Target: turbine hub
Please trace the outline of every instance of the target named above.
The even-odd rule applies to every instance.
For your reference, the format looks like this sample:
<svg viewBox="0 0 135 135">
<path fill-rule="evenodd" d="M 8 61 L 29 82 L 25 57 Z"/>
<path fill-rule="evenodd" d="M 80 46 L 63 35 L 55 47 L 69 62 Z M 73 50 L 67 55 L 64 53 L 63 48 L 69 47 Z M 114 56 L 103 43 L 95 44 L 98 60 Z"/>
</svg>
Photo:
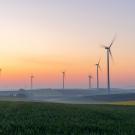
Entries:
<svg viewBox="0 0 135 135">
<path fill-rule="evenodd" d="M 105 47 L 105 49 L 111 49 L 109 47 Z"/>
</svg>

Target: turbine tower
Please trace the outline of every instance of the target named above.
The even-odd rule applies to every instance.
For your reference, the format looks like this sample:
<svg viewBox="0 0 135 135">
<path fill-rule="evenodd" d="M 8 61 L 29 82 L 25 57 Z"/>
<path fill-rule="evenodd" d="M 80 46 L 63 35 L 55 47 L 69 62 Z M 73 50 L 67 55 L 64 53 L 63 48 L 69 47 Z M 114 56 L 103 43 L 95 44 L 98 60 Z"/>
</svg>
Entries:
<svg viewBox="0 0 135 135">
<path fill-rule="evenodd" d="M 115 39 L 115 37 L 114 37 L 110 45 L 108 46 L 103 46 L 107 53 L 107 84 L 108 94 L 110 94 L 110 55 L 113 60 L 112 51 L 111 53 L 111 48 L 114 43 Z"/>
<path fill-rule="evenodd" d="M 65 89 L 65 72 L 62 72 L 62 88 Z"/>
<path fill-rule="evenodd" d="M 92 78 L 92 76 L 90 75 L 88 76 L 89 82 L 89 89 L 91 89 L 92 83 L 91 84 Z"/>
<path fill-rule="evenodd" d="M 100 58 L 97 64 L 95 64 L 97 72 L 97 89 L 99 89 L 99 68 L 101 70 L 100 64 L 101 58 Z"/>
<path fill-rule="evenodd" d="M 33 82 L 34 76 L 32 74 L 30 77 L 30 83 L 31 91 L 33 88 Z"/>
</svg>

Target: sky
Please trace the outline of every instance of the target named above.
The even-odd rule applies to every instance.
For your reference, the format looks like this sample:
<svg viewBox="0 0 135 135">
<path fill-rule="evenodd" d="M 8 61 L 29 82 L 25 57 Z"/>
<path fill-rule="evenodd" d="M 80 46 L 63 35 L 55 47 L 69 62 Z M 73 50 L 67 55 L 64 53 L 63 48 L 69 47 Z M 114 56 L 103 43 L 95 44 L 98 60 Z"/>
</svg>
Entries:
<svg viewBox="0 0 135 135">
<path fill-rule="evenodd" d="M 135 46 L 135 15 L 134 17 L 135 9 L 135 0 L 4 0 L 0 0 L 0 67 L 2 70 L 0 80 L 0 89 L 30 88 L 30 77 L 31 73 L 35 76 L 34 80 L 34 88 L 62 88 L 62 72 L 66 71 L 66 77 L 65 86 L 68 88 L 88 88 L 88 74 L 93 76 L 92 86 L 96 88 L 96 69 L 95 65 L 101 57 L 101 71 L 99 72 L 100 78 L 100 87 L 106 87 L 106 52 L 100 45 L 109 45 L 115 34 L 116 36 L 116 41 L 112 47 L 112 51 L 114 59 L 111 63 L 111 86 L 114 88 L 135 88 L 135 52 L 134 54 Z"/>
</svg>

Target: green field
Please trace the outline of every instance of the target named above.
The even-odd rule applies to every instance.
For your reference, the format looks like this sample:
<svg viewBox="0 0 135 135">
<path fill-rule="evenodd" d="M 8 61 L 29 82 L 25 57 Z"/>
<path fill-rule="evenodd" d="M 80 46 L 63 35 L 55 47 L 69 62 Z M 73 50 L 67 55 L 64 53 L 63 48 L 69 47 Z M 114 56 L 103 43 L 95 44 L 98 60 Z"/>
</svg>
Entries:
<svg viewBox="0 0 135 135">
<path fill-rule="evenodd" d="M 16 102 L 0 102 L 0 135 L 135 135 L 135 106 L 102 105 L 70 105 L 62 104 L 40 103 L 17 102 Z"/>
</svg>

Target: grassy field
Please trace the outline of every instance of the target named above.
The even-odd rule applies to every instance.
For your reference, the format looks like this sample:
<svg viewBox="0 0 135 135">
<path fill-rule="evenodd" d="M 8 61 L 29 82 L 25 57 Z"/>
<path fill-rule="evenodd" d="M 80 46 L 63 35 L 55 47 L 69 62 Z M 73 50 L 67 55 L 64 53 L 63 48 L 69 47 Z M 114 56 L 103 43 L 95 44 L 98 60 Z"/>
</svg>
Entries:
<svg viewBox="0 0 135 135">
<path fill-rule="evenodd" d="M 135 135 L 135 106 L 102 105 L 70 105 L 62 104 L 40 103 L 17 102 L 16 102 L 0 102 L 0 135 Z"/>
</svg>

